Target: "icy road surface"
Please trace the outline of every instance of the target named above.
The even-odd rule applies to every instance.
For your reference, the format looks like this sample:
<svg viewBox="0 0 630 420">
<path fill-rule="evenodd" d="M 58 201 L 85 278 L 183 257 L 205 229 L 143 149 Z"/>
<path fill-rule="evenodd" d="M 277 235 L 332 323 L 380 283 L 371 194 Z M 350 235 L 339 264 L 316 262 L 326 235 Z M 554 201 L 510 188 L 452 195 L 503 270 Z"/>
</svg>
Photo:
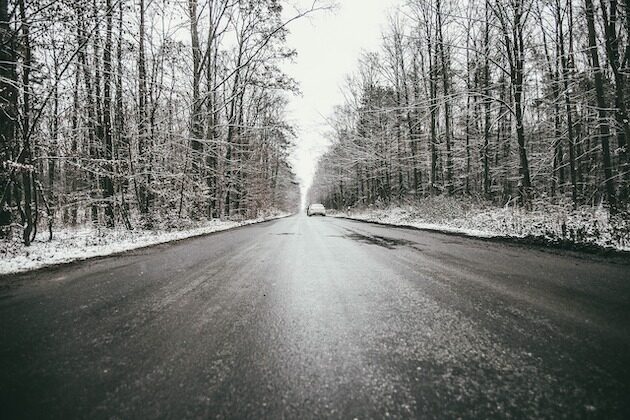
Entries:
<svg viewBox="0 0 630 420">
<path fill-rule="evenodd" d="M 116 256 L 0 279 L 0 418 L 385 418 L 456 418 L 521 417 L 570 418 L 630 418 L 630 266 L 628 262 L 533 249 L 518 246 L 331 218 L 308 218 L 302 215 Z"/>
</svg>

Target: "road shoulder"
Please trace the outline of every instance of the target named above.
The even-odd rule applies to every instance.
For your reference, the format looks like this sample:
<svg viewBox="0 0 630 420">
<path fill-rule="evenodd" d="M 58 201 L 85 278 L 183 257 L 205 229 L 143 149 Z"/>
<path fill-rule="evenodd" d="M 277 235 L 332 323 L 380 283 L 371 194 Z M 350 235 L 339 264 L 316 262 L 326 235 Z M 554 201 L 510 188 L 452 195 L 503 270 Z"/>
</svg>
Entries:
<svg viewBox="0 0 630 420">
<path fill-rule="evenodd" d="M 291 216 L 291 214 L 282 213 L 274 216 L 241 221 L 213 220 L 191 229 L 166 231 L 150 231 L 142 230 L 130 231 L 122 229 L 109 229 L 85 228 L 59 231 L 55 233 L 52 241 L 38 240 L 33 242 L 30 247 L 24 247 L 21 243 L 14 241 L 0 241 L 0 280 L 2 276 L 38 270 L 55 266 L 66 265 L 90 259 L 113 256 L 123 254 L 129 251 L 147 248 L 163 244 L 176 242 L 252 225 L 271 221 Z"/>
</svg>

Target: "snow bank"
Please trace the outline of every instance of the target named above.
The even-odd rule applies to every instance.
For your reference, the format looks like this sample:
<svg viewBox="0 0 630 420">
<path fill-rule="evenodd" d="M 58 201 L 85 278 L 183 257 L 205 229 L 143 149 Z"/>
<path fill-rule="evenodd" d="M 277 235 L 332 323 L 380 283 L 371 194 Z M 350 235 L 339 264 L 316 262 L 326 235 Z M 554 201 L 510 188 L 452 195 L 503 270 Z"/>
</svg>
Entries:
<svg viewBox="0 0 630 420">
<path fill-rule="evenodd" d="M 354 219 L 454 233 L 477 237 L 488 237 L 528 238 L 538 242 L 603 248 L 630 251 L 630 218 L 626 215 L 611 217 L 605 208 L 584 206 L 574 210 L 569 204 L 550 204 L 542 202 L 535 202 L 531 211 L 515 206 L 496 207 L 487 203 L 444 197 L 426 198 L 415 204 L 395 205 L 384 207 L 372 207 L 350 210 L 333 214 Z"/>
<path fill-rule="evenodd" d="M 40 234 L 41 239 L 34 241 L 30 247 L 26 247 L 16 238 L 0 242 L 0 275 L 16 273 L 93 257 L 109 255 L 125 251 L 225 230 L 233 228 L 288 216 L 288 212 L 275 215 L 240 221 L 218 220 L 207 221 L 183 230 L 157 230 L 153 231 L 141 230 L 112 229 L 93 227 L 85 227 L 55 231 L 52 241 L 46 241 L 47 233 Z"/>
</svg>

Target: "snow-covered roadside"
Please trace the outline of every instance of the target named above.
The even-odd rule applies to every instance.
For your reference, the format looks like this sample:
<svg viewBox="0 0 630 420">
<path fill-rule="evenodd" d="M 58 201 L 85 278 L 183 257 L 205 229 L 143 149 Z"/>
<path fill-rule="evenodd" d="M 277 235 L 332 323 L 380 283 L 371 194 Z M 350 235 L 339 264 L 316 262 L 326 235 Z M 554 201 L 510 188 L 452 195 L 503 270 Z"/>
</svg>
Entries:
<svg viewBox="0 0 630 420">
<path fill-rule="evenodd" d="M 38 239 L 32 243 L 30 247 L 25 247 L 16 239 L 8 241 L 0 241 L 0 275 L 17 273 L 94 257 L 104 256 L 149 246 L 202 235 L 289 216 L 288 212 L 275 215 L 240 221 L 216 220 L 206 221 L 192 228 L 181 230 L 159 231 L 112 229 L 89 227 L 70 229 L 64 229 L 54 232 L 53 240 Z M 42 239 L 48 234 L 40 234 Z"/>
<path fill-rule="evenodd" d="M 495 207 L 473 203 L 462 203 L 452 199 L 441 199 L 437 198 L 415 205 L 399 205 L 380 208 L 349 209 L 345 212 L 334 212 L 330 215 L 399 226 L 409 226 L 414 228 L 460 234 L 473 237 L 490 238 L 512 238 L 534 242 L 579 248 L 587 248 L 612 249 L 622 251 L 630 251 L 630 221 L 620 219 L 612 220 L 605 209 L 586 207 L 575 210 L 556 205 L 540 207 L 530 211 L 517 207 Z"/>
<path fill-rule="evenodd" d="M 379 212 L 372 210 L 341 212 L 334 212 L 329 216 L 338 217 L 378 223 L 389 225 L 405 227 L 413 227 L 418 229 L 451 233 L 474 237 L 489 238 L 501 236 L 500 234 L 475 229 L 453 226 L 446 224 L 429 223 L 419 220 L 415 220 L 399 216 L 405 212 L 398 208 L 393 208 L 391 214 Z"/>
</svg>

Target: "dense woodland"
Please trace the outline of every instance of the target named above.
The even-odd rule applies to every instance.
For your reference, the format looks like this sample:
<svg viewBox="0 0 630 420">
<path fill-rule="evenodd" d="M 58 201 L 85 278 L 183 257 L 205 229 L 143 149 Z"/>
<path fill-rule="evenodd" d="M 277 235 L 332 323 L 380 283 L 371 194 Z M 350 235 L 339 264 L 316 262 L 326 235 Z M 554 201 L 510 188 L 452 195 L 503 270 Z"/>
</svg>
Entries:
<svg viewBox="0 0 630 420">
<path fill-rule="evenodd" d="M 52 233 L 55 227 L 89 223 L 110 227 L 143 228 L 177 224 L 178 219 L 231 218 L 255 217 L 259 212 L 274 209 L 292 209 L 299 201 L 299 186 L 287 160 L 295 135 L 284 114 L 288 93 L 297 91 L 297 84 L 281 71 L 279 65 L 296 53 L 286 46 L 287 24 L 314 11 L 314 7 L 286 17 L 278 0 L 0 0 L 0 219 L 4 235 L 19 233 L 28 246 L 43 225 Z"/>
<path fill-rule="evenodd" d="M 629 203 L 630 171 L 627 142 L 630 138 L 628 75 L 630 67 L 630 2 L 581 0 L 411 0 L 392 14 L 387 28 L 383 31 L 380 51 L 365 53 L 345 88 L 345 101 L 331 118 L 331 148 L 321 160 L 309 198 L 335 208 L 412 201 L 436 195 L 469 196 L 503 205 L 509 203 L 530 207 L 537 199 L 572 206 L 604 204 L 612 214 L 625 213 Z"/>
</svg>

